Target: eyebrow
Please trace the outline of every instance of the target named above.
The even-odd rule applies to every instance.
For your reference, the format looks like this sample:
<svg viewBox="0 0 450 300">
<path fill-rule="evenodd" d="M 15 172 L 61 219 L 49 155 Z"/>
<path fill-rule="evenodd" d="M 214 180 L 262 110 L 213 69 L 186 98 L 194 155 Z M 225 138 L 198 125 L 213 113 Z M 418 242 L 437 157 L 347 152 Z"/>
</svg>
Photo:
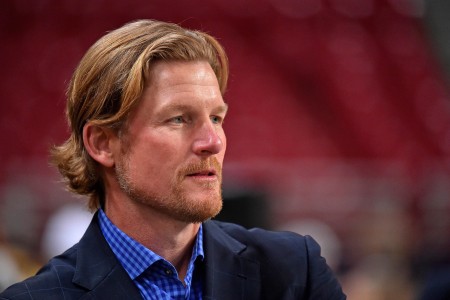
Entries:
<svg viewBox="0 0 450 300">
<path fill-rule="evenodd" d="M 163 116 L 168 113 L 173 112 L 187 112 L 195 110 L 195 106 L 187 104 L 176 103 L 172 103 L 163 107 L 156 115 Z M 220 105 L 212 108 L 211 112 L 215 114 L 226 114 L 228 110 L 228 104 L 224 103 Z"/>
<path fill-rule="evenodd" d="M 218 113 L 222 113 L 226 114 L 228 110 L 228 105 L 229 104 L 225 103 L 224 104 L 219 106 L 219 107 L 214 108 L 213 111 L 217 112 Z"/>
<path fill-rule="evenodd" d="M 158 114 L 162 114 L 173 111 L 189 111 L 193 110 L 193 106 L 191 105 L 184 104 L 172 103 L 162 108 Z M 212 109 L 213 114 L 214 113 L 221 113 L 226 114 L 228 110 L 228 104 L 224 103 Z"/>
</svg>

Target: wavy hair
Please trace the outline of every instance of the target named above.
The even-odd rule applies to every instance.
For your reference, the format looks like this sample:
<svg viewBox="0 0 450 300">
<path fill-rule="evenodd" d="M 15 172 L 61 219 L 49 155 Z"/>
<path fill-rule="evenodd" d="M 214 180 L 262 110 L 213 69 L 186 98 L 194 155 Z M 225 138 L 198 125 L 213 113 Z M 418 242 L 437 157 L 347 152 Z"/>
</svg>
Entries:
<svg viewBox="0 0 450 300">
<path fill-rule="evenodd" d="M 216 39 L 204 32 L 185 29 L 179 25 L 153 20 L 139 20 L 127 24 L 107 34 L 98 40 L 86 53 L 75 70 L 68 87 L 67 96 L 66 116 L 70 127 L 71 133 L 70 137 L 61 146 L 54 146 L 51 150 L 51 160 L 62 175 L 69 190 L 77 194 L 89 196 L 88 206 L 92 211 L 104 205 L 105 190 L 97 162 L 91 158 L 85 149 L 83 141 L 83 127 L 88 121 L 99 126 L 106 126 L 117 130 L 121 129 L 129 114 L 139 101 L 142 95 L 145 85 L 152 84 L 148 80 L 148 75 L 154 62 L 176 60 L 189 61 L 204 60 L 209 62 L 217 78 L 222 95 L 226 89 L 229 69 L 227 57 L 223 48 Z"/>
</svg>

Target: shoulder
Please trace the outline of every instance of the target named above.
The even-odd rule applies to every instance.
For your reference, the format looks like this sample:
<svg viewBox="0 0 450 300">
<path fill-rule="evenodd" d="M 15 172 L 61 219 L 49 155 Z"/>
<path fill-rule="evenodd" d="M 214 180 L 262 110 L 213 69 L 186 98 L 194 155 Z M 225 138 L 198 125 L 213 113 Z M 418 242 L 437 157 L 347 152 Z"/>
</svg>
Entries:
<svg viewBox="0 0 450 300">
<path fill-rule="evenodd" d="M 320 251 L 320 247 L 312 237 L 308 236 L 303 236 L 292 232 L 284 231 L 274 231 L 257 228 L 248 229 L 239 225 L 231 223 L 216 221 L 210 221 L 209 227 L 215 227 L 250 248 L 257 248 L 261 250 L 265 250 L 271 252 L 281 252 L 281 253 L 294 251 L 295 256 L 301 255 L 305 255 L 312 250 Z"/>
<path fill-rule="evenodd" d="M 308 271 L 317 264 L 326 264 L 325 260 L 321 255 L 321 250 L 319 245 L 311 236 L 303 236 L 292 232 L 280 231 L 272 231 L 259 228 L 248 229 L 236 224 L 217 221 L 210 221 L 205 224 L 205 231 L 207 234 L 214 235 L 215 239 L 223 241 L 229 244 L 231 240 L 241 245 L 242 250 L 239 254 L 247 259 L 258 261 L 262 267 L 266 266 L 268 271 L 274 268 L 281 270 L 286 270 L 287 273 L 294 273 L 293 276 L 306 276 Z M 300 269 L 305 270 L 300 273 L 295 270 Z M 237 246 L 234 251 L 239 251 Z"/>
<path fill-rule="evenodd" d="M 239 255 L 244 258 L 256 262 L 260 267 L 260 271 L 268 290 L 264 292 L 270 294 L 274 290 L 280 290 L 292 288 L 298 289 L 309 295 L 309 299 L 345 299 L 345 296 L 337 279 L 321 254 L 321 249 L 318 243 L 310 236 L 303 236 L 292 232 L 263 230 L 259 228 L 247 229 L 241 226 L 230 223 L 215 221 L 210 221 L 204 224 L 207 232 L 209 229 L 209 234 L 214 234 L 221 236 L 225 239 L 230 238 L 242 245 Z M 236 247 L 233 249 L 240 249 Z"/>
<path fill-rule="evenodd" d="M 14 284 L 1 293 L 0 294 L 0 299 L 57 299 L 62 296 L 61 291 L 63 289 L 76 291 L 77 289 L 72 282 L 73 276 L 74 278 L 77 247 L 76 245 L 62 254 L 53 258 L 39 270 L 37 274 L 21 282 Z"/>
</svg>

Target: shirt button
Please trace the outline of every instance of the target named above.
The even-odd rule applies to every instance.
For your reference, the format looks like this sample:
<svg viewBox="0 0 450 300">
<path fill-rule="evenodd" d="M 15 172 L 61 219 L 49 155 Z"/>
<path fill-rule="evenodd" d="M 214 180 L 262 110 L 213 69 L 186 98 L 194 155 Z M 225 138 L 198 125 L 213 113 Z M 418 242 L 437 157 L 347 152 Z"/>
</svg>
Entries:
<svg viewBox="0 0 450 300">
<path fill-rule="evenodd" d="M 171 276 L 173 273 L 171 269 L 166 269 L 165 271 L 166 275 Z"/>
</svg>

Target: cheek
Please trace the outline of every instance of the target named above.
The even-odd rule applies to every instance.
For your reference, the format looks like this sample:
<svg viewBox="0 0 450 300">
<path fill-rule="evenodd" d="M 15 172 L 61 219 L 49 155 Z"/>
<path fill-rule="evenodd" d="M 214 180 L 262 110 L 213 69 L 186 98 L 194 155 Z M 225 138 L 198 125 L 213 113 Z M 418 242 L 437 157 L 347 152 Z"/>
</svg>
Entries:
<svg viewBox="0 0 450 300">
<path fill-rule="evenodd" d="M 223 132 L 222 142 L 224 146 L 224 150 L 226 150 L 227 142 L 227 140 L 225 132 Z"/>
<path fill-rule="evenodd" d="M 145 174 L 158 177 L 158 173 L 162 175 L 167 173 L 173 171 L 180 162 L 180 156 L 182 152 L 181 148 L 177 146 L 174 140 L 167 140 L 143 139 L 135 149 L 135 150 L 140 149 L 134 152 L 136 153 L 133 163 L 138 170 Z"/>
<path fill-rule="evenodd" d="M 222 132 L 221 140 L 222 142 L 223 148 L 221 152 L 222 156 L 225 154 L 227 146 L 227 140 L 226 136 L 224 132 Z"/>
</svg>

